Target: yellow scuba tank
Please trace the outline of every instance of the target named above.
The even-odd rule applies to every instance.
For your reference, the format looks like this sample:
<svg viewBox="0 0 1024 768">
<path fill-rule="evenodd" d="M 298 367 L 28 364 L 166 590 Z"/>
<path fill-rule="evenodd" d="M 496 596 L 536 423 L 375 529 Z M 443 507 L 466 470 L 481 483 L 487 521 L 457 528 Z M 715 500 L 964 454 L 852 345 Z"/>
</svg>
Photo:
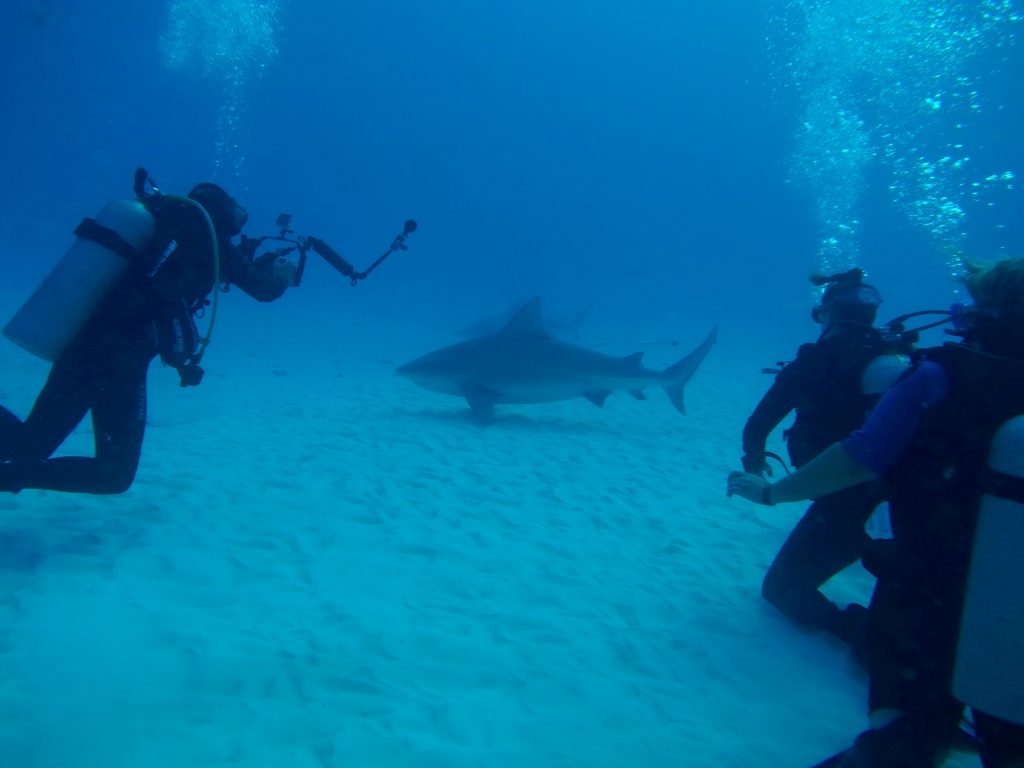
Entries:
<svg viewBox="0 0 1024 768">
<path fill-rule="evenodd" d="M 155 219 L 142 203 L 136 200 L 116 200 L 108 203 L 94 220 L 85 220 L 76 231 L 76 240 L 49 274 L 3 329 L 5 335 L 24 349 L 48 361 L 54 361 L 85 323 L 127 267 L 137 251 L 141 251 L 154 235 Z"/>
<path fill-rule="evenodd" d="M 1024 416 L 1016 416 L 1002 425 L 993 439 L 989 457 L 989 469 L 1004 477 L 1005 495 L 984 494 L 981 499 L 962 614 L 952 693 L 959 700 L 988 714 L 1024 726 L 1024 561 L 1021 557 L 1021 548 L 1024 543 Z"/>
</svg>

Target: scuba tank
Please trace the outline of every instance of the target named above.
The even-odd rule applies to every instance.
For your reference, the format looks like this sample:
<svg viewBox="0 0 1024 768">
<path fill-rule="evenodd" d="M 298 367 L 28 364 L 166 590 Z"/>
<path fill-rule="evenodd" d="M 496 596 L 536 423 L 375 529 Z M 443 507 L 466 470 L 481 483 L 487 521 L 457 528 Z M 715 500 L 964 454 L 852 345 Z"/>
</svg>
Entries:
<svg viewBox="0 0 1024 768">
<path fill-rule="evenodd" d="M 882 354 L 871 360 L 864 368 L 861 379 L 861 390 L 864 395 L 881 395 L 906 372 L 910 364 L 910 356 L 902 354 Z"/>
<path fill-rule="evenodd" d="M 134 200 L 116 200 L 107 203 L 95 219 L 85 219 L 75 231 L 76 240 L 44 280 L 3 329 L 4 335 L 26 350 L 48 361 L 54 361 L 83 326 L 117 280 L 145 247 L 155 232 L 155 219 L 141 202 Z"/>
<path fill-rule="evenodd" d="M 957 699 L 990 715 L 1024 726 L 1024 568 L 1019 549 L 1024 539 L 1024 416 L 1016 416 L 1003 424 L 993 438 L 989 461 L 992 483 L 981 498 L 962 613 L 952 692 Z"/>
<path fill-rule="evenodd" d="M 910 367 L 910 356 L 905 354 L 887 353 L 873 358 L 863 370 L 861 380 L 861 392 L 867 396 L 882 396 Z M 883 503 L 876 508 L 865 523 L 865 531 L 870 538 L 876 540 L 893 538 L 891 518 L 888 503 Z"/>
</svg>

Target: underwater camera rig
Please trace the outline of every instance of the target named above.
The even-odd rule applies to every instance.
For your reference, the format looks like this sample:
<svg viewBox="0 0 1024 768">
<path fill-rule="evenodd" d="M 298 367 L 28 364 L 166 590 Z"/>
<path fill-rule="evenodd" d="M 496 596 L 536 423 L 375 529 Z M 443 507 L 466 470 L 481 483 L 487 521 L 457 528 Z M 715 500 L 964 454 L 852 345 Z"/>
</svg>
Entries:
<svg viewBox="0 0 1024 768">
<path fill-rule="evenodd" d="M 301 282 L 307 260 L 307 255 L 312 252 L 318 255 L 337 271 L 350 280 L 350 285 L 354 287 L 378 267 L 389 256 L 396 251 L 409 249 L 405 244 L 405 239 L 417 229 L 417 222 L 411 219 L 405 221 L 402 232 L 394 238 L 389 248 L 366 269 L 362 271 L 358 271 L 322 239 L 311 236 L 294 236 L 293 215 L 282 213 L 276 218 L 276 225 L 279 230 L 277 234 L 266 235 L 256 238 L 250 238 L 243 235 L 241 239 L 241 248 L 247 260 L 254 262 L 287 258 L 293 252 L 298 252 L 295 277 L 293 285 L 297 287 Z M 267 242 L 284 244 L 264 252 L 257 257 L 256 252 Z"/>
<path fill-rule="evenodd" d="M 279 230 L 277 234 L 266 235 L 256 238 L 241 235 L 240 248 L 247 261 L 257 263 L 285 258 L 296 250 L 299 254 L 293 286 L 297 287 L 301 281 L 309 251 L 313 251 L 344 276 L 350 278 L 350 285 L 354 287 L 363 280 L 394 252 L 408 250 L 404 240 L 417 229 L 417 221 L 410 219 L 405 221 L 402 232 L 394 238 L 389 248 L 365 270 L 359 272 L 323 240 L 312 236 L 294 236 L 293 218 L 291 214 L 282 213 L 277 216 L 276 225 Z M 133 189 L 138 200 L 142 202 L 163 196 L 159 188 L 144 168 L 138 167 L 135 172 Z M 256 252 L 267 241 L 285 244 L 256 256 Z M 214 262 L 217 269 L 216 283 L 219 283 L 219 257 L 215 254 Z"/>
</svg>

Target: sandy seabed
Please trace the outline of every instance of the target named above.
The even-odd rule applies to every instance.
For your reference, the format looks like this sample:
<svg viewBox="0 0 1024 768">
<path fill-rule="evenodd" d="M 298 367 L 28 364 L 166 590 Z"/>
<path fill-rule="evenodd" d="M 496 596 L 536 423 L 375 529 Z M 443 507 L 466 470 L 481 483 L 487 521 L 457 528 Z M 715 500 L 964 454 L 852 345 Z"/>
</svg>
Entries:
<svg viewBox="0 0 1024 768">
<path fill-rule="evenodd" d="M 226 322 L 206 361 L 211 372 L 199 389 L 181 390 L 173 373 L 155 362 L 150 375 L 150 422 L 137 482 L 123 497 L 94 497 L 30 491 L 0 497 L 0 765 L 21 767 L 134 768 L 231 765 L 308 767 L 685 766 L 716 768 L 805 768 L 848 744 L 864 724 L 865 679 L 840 644 L 792 626 L 759 598 L 759 580 L 804 506 L 761 508 L 724 496 L 724 477 L 737 464 L 742 422 L 769 383 L 755 372 L 766 361 L 725 334 L 687 389 L 688 417 L 679 416 L 659 391 L 644 403 L 617 394 L 600 410 L 585 401 L 500 408 L 496 423 L 477 426 L 461 401 L 418 389 L 392 374 L 394 365 L 437 344 L 384 330 L 380 343 L 310 356 L 311 340 L 266 328 L 233 328 Z M 0 403 L 24 416 L 45 376 L 46 366 L 4 339 L 0 344 Z M 832 582 L 827 589 L 839 603 L 866 599 L 871 579 L 857 567 Z M 91 433 L 85 423 L 61 452 L 91 453 Z M 975 766 L 962 755 L 949 765 Z"/>
</svg>

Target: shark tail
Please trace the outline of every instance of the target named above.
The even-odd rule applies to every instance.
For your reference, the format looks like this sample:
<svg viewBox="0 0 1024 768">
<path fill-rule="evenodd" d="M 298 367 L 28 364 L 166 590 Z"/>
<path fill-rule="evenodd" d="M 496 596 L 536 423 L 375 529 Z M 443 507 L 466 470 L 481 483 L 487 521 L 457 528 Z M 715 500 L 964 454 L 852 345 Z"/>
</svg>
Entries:
<svg viewBox="0 0 1024 768">
<path fill-rule="evenodd" d="M 665 382 L 663 387 L 676 410 L 685 415 L 684 388 L 707 355 L 717 338 L 717 325 L 700 346 L 684 358 L 663 371 L 662 376 Z"/>
</svg>

